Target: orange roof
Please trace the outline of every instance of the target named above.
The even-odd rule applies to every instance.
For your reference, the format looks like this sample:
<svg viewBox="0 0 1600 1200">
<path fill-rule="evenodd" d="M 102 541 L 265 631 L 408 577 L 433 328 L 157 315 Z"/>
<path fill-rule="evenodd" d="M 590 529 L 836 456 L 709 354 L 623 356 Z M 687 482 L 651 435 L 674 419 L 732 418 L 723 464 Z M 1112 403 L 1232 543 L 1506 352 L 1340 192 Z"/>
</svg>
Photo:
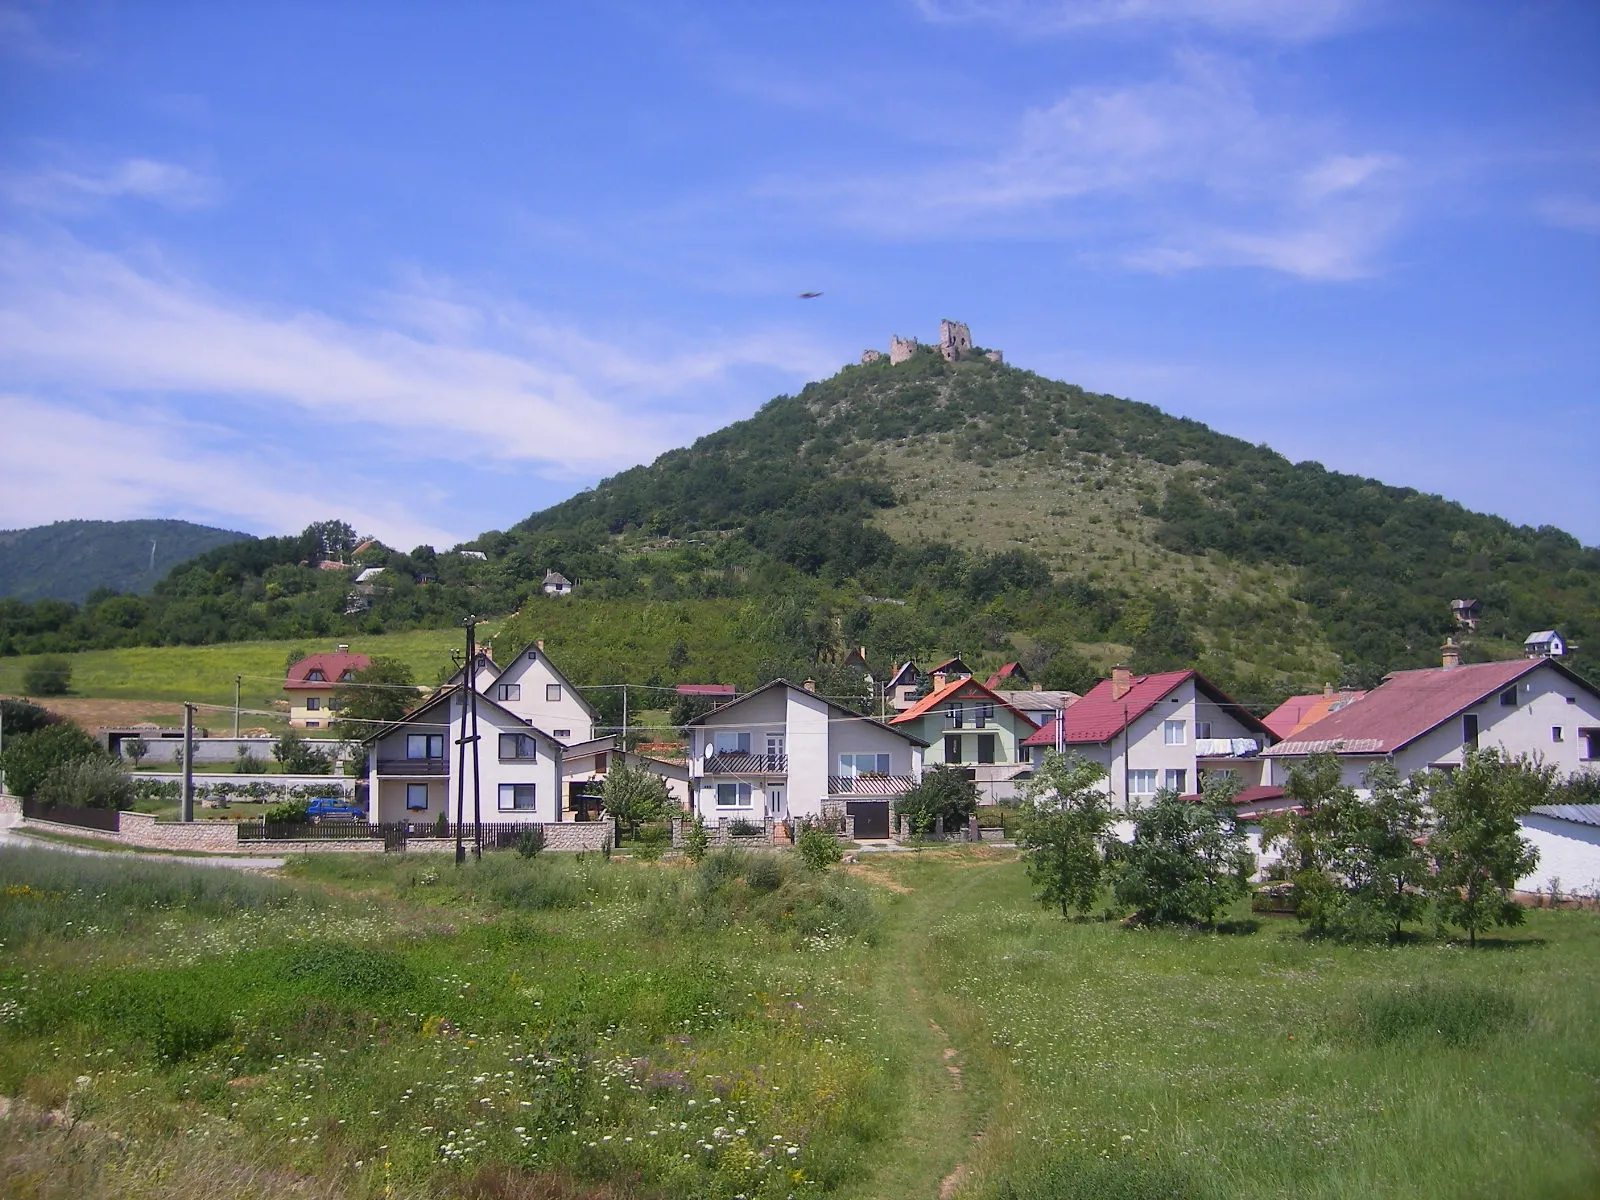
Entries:
<svg viewBox="0 0 1600 1200">
<path fill-rule="evenodd" d="M 1334 712 L 1364 697 L 1368 693 L 1358 690 L 1343 690 L 1336 693 L 1317 693 L 1291 697 L 1287 699 L 1262 720 L 1279 739 L 1285 739 Z"/>
<path fill-rule="evenodd" d="M 966 689 L 963 698 L 971 697 L 989 701 L 1011 712 L 1026 724 L 1030 730 L 1036 727 L 1032 719 L 992 690 L 971 677 L 963 677 L 952 681 L 924 697 L 908 710 L 890 719 L 889 724 L 893 725 L 910 722 L 938 709 L 940 705 L 949 700 L 958 698 L 957 694 Z"/>
</svg>

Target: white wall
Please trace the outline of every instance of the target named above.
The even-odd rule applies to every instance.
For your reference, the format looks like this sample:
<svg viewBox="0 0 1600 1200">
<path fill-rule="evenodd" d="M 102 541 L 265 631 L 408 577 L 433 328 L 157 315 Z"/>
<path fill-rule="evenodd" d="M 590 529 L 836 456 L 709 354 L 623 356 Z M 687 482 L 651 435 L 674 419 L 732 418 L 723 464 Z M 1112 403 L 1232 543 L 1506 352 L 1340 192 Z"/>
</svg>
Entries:
<svg viewBox="0 0 1600 1200">
<path fill-rule="evenodd" d="M 1518 882 L 1517 889 L 1524 891 L 1550 891 L 1552 880 L 1559 880 L 1561 892 L 1568 895 L 1600 896 L 1600 828 L 1535 814 L 1519 818 L 1523 834 L 1539 851 L 1540 859 L 1533 873 Z"/>
<path fill-rule="evenodd" d="M 591 740 L 594 736 L 594 721 L 576 690 L 562 680 L 551 667 L 544 652 L 536 649 L 522 651 L 515 661 L 508 663 L 492 683 L 481 689 L 483 694 L 536 726 L 570 744 Z M 504 684 L 520 687 L 520 698 L 516 700 L 501 700 L 499 691 Z M 560 686 L 560 700 L 547 700 L 547 687 Z"/>
<path fill-rule="evenodd" d="M 823 803 L 828 794 L 828 780 L 832 770 L 832 737 L 829 718 L 830 710 L 826 702 L 803 689 L 791 688 L 787 690 L 786 708 L 789 766 L 787 808 L 792 817 L 820 817 Z"/>
</svg>

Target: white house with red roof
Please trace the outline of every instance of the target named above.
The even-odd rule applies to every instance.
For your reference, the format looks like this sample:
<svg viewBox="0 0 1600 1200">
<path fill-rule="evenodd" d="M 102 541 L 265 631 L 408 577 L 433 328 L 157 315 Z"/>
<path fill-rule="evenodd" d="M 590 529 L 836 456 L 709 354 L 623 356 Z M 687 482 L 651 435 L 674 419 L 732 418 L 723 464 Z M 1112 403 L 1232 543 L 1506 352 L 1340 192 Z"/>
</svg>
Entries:
<svg viewBox="0 0 1600 1200">
<path fill-rule="evenodd" d="M 1298 731 L 1264 752 L 1273 777 L 1262 782 L 1282 784 L 1293 765 L 1320 751 L 1336 753 L 1343 765 L 1343 782 L 1365 794 L 1365 774 L 1377 763 L 1391 761 L 1403 776 L 1432 767 L 1448 769 L 1460 764 L 1468 748 L 1494 746 L 1509 755 L 1536 755 L 1566 776 L 1584 770 L 1600 770 L 1600 693 L 1559 662 L 1545 658 L 1461 665 L 1451 646 L 1442 667 L 1394 672 L 1363 698 Z"/>
<path fill-rule="evenodd" d="M 351 653 L 347 645 L 340 645 L 336 652 L 312 654 L 293 663 L 287 671 L 283 687 L 289 698 L 289 723 L 291 727 L 311 729 L 325 728 L 335 718 L 332 706 L 334 691 L 340 684 L 351 682 L 356 674 L 370 665 L 371 660 L 368 655 Z"/>
<path fill-rule="evenodd" d="M 915 703 L 912 707 L 890 719 L 890 725 L 913 734 L 926 743 L 922 766 L 945 765 L 967 769 L 977 784 L 982 802 L 995 803 L 1015 798 L 1017 780 L 1031 773 L 1031 756 L 1022 743 L 1039 729 L 1036 721 L 1001 694 L 972 677 L 956 677 Z"/>
<path fill-rule="evenodd" d="M 1114 807 L 1128 812 L 1150 802 L 1158 791 L 1171 790 L 1183 795 L 1197 790 L 1209 773 L 1231 773 L 1245 789 L 1264 784 L 1260 753 L 1274 738 L 1266 725 L 1197 672 L 1189 670 L 1137 675 L 1119 668 L 1024 742 L 1035 763 L 1053 748 L 1076 752 L 1108 769 L 1106 786 Z"/>
</svg>

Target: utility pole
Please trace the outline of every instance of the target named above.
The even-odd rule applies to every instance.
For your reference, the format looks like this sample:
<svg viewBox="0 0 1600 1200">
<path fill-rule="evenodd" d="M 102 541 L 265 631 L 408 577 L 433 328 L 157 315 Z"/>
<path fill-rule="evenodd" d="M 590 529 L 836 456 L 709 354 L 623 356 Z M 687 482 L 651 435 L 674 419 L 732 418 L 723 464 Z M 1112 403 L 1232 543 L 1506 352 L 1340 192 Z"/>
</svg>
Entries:
<svg viewBox="0 0 1600 1200">
<path fill-rule="evenodd" d="M 479 761 L 479 740 L 477 694 L 475 683 L 475 663 L 476 655 L 475 630 L 476 616 L 469 616 L 467 637 L 468 647 L 468 691 L 467 696 L 470 714 L 471 730 L 468 740 L 471 744 L 473 772 L 474 830 L 474 858 L 481 861 L 483 846 L 481 811 L 481 783 Z"/>
<path fill-rule="evenodd" d="M 458 748 L 456 836 L 455 860 L 458 867 L 464 863 L 466 855 L 464 841 L 467 745 L 471 742 L 473 749 L 474 785 L 475 853 L 481 858 L 481 824 L 479 794 L 476 709 L 475 698 L 475 628 L 476 616 L 470 615 L 465 619 L 466 631 L 466 654 L 464 672 L 461 717 L 461 732 L 456 742 Z M 467 728 L 469 711 L 471 715 L 472 729 L 470 735 Z"/>
<path fill-rule="evenodd" d="M 193 724 L 195 705 L 190 702 L 184 702 L 183 763 L 183 772 L 180 803 L 180 822 L 190 822 L 194 821 L 194 802 L 193 759 L 194 743 Z"/>
<path fill-rule="evenodd" d="M 235 696 L 233 730 L 233 735 L 236 740 L 240 735 L 240 693 L 242 676 L 236 674 L 235 681 Z"/>
<path fill-rule="evenodd" d="M 627 744 L 628 722 L 628 689 L 625 682 L 622 686 L 622 727 L 620 743 L 621 748 L 625 753 L 628 748 Z"/>
</svg>

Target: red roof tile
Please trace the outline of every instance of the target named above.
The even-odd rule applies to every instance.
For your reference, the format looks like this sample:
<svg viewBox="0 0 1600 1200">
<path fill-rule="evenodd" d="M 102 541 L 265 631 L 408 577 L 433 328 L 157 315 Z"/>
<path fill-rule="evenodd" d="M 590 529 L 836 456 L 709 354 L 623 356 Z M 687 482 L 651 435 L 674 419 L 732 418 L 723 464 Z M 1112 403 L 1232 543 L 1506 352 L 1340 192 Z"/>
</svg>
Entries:
<svg viewBox="0 0 1600 1200">
<path fill-rule="evenodd" d="M 1057 718 L 1051 719 L 1036 733 L 1024 740 L 1023 745 L 1051 748 L 1057 744 L 1057 723 L 1064 719 L 1066 723 L 1064 741 L 1067 745 L 1102 744 L 1111 740 L 1186 680 L 1194 678 L 1197 689 L 1228 708 L 1234 717 L 1247 726 L 1270 733 L 1260 721 L 1192 669 L 1133 677 L 1128 691 L 1121 698 L 1113 695 L 1114 680 L 1102 680 Z"/>
<path fill-rule="evenodd" d="M 1388 754 L 1397 750 L 1548 662 L 1548 660 L 1520 660 L 1394 672 L 1359 702 L 1332 713 L 1263 753 L 1273 756 L 1296 756 L 1337 749 L 1359 754 Z"/>
<path fill-rule="evenodd" d="M 1028 675 L 1019 662 L 1011 662 L 1004 665 L 987 680 L 986 686 L 992 689 L 996 689 L 1006 682 L 1019 679 L 1028 680 Z"/>
<path fill-rule="evenodd" d="M 712 684 L 679 684 L 675 686 L 675 692 L 680 695 L 719 696 L 733 697 L 736 693 L 735 685 L 714 683 Z"/>
<path fill-rule="evenodd" d="M 1288 698 L 1264 718 L 1263 722 L 1280 739 L 1289 737 L 1312 724 L 1360 699 L 1367 694 L 1363 691 L 1344 690 L 1336 693 L 1316 693 Z"/>
<path fill-rule="evenodd" d="M 1029 727 L 1033 727 L 1034 723 L 1027 715 L 985 685 L 978 683 L 973 677 L 963 677 L 952 681 L 921 699 L 912 707 L 890 719 L 889 724 L 894 725 L 910 722 L 939 709 L 942 704 L 955 699 L 975 699 L 992 703 L 1011 712 Z"/>
<path fill-rule="evenodd" d="M 285 690 L 300 690 L 326 688 L 337 685 L 346 671 L 353 673 L 365 669 L 371 661 L 368 655 L 343 652 L 329 652 L 310 655 L 297 661 L 289 669 L 283 686 Z M 321 670 L 323 677 L 321 681 L 306 678 L 314 670 Z"/>
</svg>

